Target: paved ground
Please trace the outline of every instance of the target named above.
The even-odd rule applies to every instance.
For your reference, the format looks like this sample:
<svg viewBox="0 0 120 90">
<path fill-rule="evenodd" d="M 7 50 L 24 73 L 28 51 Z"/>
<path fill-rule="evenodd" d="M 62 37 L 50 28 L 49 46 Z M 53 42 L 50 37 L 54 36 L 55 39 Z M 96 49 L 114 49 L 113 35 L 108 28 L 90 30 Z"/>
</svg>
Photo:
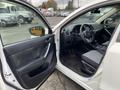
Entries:
<svg viewBox="0 0 120 90">
<path fill-rule="evenodd" d="M 60 72 L 56 70 L 48 79 L 42 86 L 39 90 L 85 90 L 82 88 L 74 82 L 68 78 Z M 51 26 L 53 26 L 59 23 L 63 18 L 64 17 L 47 17 L 47 19 L 49 22 Z"/>
<path fill-rule="evenodd" d="M 46 17 L 49 22 L 51 26 L 55 26 L 57 24 L 62 20 L 65 18 L 63 17 Z"/>
<path fill-rule="evenodd" d="M 82 88 L 71 80 L 65 76 L 60 72 L 56 70 L 48 79 L 42 86 L 39 90 L 85 90 Z"/>
</svg>

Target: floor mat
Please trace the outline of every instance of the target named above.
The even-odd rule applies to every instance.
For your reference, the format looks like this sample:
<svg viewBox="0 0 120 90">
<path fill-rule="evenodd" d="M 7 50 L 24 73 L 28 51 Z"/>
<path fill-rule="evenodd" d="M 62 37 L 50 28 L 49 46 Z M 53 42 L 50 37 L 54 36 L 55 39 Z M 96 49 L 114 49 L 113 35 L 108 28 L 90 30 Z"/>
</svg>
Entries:
<svg viewBox="0 0 120 90">
<path fill-rule="evenodd" d="M 83 76 L 87 77 L 90 76 L 86 74 L 81 71 L 81 66 L 82 66 L 81 62 L 81 58 L 76 56 L 77 55 L 69 55 L 67 56 L 62 56 L 61 61 L 63 65 L 64 65 L 75 72 Z"/>
</svg>

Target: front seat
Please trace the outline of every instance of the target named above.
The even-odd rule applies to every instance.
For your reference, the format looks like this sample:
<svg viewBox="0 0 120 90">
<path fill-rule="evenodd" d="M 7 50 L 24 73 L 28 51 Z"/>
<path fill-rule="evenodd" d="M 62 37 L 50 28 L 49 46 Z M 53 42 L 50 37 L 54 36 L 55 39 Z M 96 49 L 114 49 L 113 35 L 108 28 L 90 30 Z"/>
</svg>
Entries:
<svg viewBox="0 0 120 90">
<path fill-rule="evenodd" d="M 106 42 L 105 41 L 102 45 L 98 45 L 96 48 L 101 54 L 105 54 L 106 51 L 109 44 L 109 41 Z"/>
<path fill-rule="evenodd" d="M 102 54 L 96 50 L 92 50 L 86 53 L 81 56 L 82 60 L 83 61 L 81 61 L 83 66 L 82 66 L 81 70 L 89 74 L 93 74 L 95 72 L 99 65 L 102 58 L 103 58 L 103 54 Z"/>
<path fill-rule="evenodd" d="M 109 45 L 109 41 L 107 41 L 102 44 L 102 45 L 107 47 Z"/>
</svg>

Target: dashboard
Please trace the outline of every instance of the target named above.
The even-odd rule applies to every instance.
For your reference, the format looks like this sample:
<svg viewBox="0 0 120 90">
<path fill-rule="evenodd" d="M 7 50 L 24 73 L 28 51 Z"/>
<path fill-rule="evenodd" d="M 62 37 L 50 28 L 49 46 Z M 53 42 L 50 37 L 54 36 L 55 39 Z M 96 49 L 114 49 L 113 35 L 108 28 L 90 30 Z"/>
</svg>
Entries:
<svg viewBox="0 0 120 90">
<path fill-rule="evenodd" d="M 73 24 L 75 25 L 69 25 L 69 26 L 64 28 L 63 30 L 62 28 L 61 34 L 64 34 L 66 36 L 71 36 L 71 34 L 76 33 L 74 34 L 79 34 L 80 33 L 80 29 L 82 25 L 83 24 L 78 24 L 80 25 L 76 24 L 78 25 Z M 87 24 L 90 25 L 93 27 L 93 31 L 96 32 L 101 30 L 105 27 L 101 24 Z M 87 26 L 86 29 L 89 29 Z"/>
<path fill-rule="evenodd" d="M 66 27 L 61 30 L 61 41 L 64 45 L 65 46 L 69 46 L 78 42 L 82 40 L 82 38 L 80 36 L 80 28 L 81 28 L 83 24 L 73 24 L 71 25 L 70 25 Z M 89 23 L 91 24 L 86 24 L 92 27 L 95 34 L 99 33 L 100 31 L 104 29 L 104 25 L 100 24 L 95 24 Z M 87 27 L 86 26 L 85 30 L 89 30 L 91 28 Z"/>
</svg>

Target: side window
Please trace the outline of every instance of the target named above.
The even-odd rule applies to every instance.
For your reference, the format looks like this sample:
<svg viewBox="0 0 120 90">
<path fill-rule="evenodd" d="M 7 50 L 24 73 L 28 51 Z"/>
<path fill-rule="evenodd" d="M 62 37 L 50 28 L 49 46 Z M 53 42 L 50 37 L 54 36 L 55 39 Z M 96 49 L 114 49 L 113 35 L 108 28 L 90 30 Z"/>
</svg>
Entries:
<svg viewBox="0 0 120 90">
<path fill-rule="evenodd" d="M 11 6 L 11 11 L 16 11 L 16 7 L 15 6 Z"/>
<path fill-rule="evenodd" d="M 42 34 L 41 38 L 43 36 L 47 34 L 48 34 L 49 30 L 48 32 L 49 29 L 48 28 L 41 18 L 33 11 L 29 10 L 30 9 L 25 6 L 22 6 L 18 4 L 11 3 L 5 2 L 7 3 L 3 2 L 0 2 L 0 4 L 3 6 L 0 6 L 0 33 L 3 44 L 4 45 L 6 45 L 19 42 L 26 40 L 28 40 L 32 38 L 40 37 L 41 36 L 35 36 L 31 35 L 30 31 L 31 29 L 35 30 L 37 26 L 37 29 L 41 29 L 41 27 L 43 31 L 44 29 L 44 35 Z M 6 8 L 8 7 L 12 6 L 11 7 L 16 7 L 16 6 L 25 10 L 21 11 L 16 11 L 16 13 L 11 12 L 9 13 L 6 11 L 4 10 L 8 10 Z M 11 8 L 13 9 L 15 8 Z"/>
</svg>

